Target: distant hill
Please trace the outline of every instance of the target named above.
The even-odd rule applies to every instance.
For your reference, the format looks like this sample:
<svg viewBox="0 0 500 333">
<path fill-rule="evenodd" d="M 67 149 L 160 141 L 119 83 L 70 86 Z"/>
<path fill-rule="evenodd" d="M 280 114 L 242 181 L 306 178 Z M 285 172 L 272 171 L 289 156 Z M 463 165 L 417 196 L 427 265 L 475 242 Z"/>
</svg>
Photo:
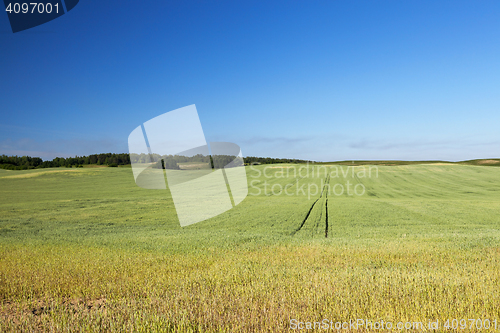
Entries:
<svg viewBox="0 0 500 333">
<path fill-rule="evenodd" d="M 390 160 L 360 160 L 346 161 L 324 162 L 317 162 L 314 164 L 324 164 L 347 165 L 383 165 L 388 166 L 405 165 L 428 164 L 457 164 L 466 165 L 489 166 L 500 166 L 500 159 L 489 158 L 491 159 L 479 159 L 462 161 L 454 162 L 439 160 L 417 161 Z"/>
</svg>

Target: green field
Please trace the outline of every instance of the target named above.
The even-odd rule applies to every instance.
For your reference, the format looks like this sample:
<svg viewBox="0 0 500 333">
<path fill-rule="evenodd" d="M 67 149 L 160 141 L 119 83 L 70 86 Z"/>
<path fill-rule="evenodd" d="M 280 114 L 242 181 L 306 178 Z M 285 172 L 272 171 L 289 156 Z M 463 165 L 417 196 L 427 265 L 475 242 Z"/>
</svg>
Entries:
<svg viewBox="0 0 500 333">
<path fill-rule="evenodd" d="M 183 228 L 179 224 L 169 191 L 143 189 L 136 186 L 130 168 L 39 169 L 24 171 L 0 171 L 0 331 L 73 331 L 276 332 L 290 330 L 290 320 L 315 322 L 327 319 L 333 322 L 354 320 L 358 318 L 396 322 L 440 321 L 441 325 L 448 319 L 489 319 L 492 328 L 496 319 L 500 331 L 500 167 L 434 163 L 386 166 L 335 166 L 324 171 L 313 165 L 264 165 L 247 167 L 249 194 L 238 206 L 214 218 Z"/>
</svg>

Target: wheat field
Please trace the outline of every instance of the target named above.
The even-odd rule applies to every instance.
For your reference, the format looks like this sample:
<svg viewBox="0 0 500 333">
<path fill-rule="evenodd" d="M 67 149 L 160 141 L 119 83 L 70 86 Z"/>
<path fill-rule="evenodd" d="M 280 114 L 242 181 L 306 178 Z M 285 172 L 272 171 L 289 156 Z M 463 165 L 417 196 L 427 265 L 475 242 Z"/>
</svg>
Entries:
<svg viewBox="0 0 500 333">
<path fill-rule="evenodd" d="M 234 208 L 214 218 L 183 228 L 179 226 L 172 199 L 168 191 L 142 189 L 135 185 L 130 168 L 93 168 L 14 171 L 0 170 L 0 331 L 85 332 L 237 332 L 336 331 L 334 324 L 358 320 L 399 323 L 439 322 L 439 331 L 450 331 L 444 326 L 447 320 L 475 319 L 488 324 L 493 332 L 500 315 L 500 168 L 487 166 L 425 164 L 384 166 L 331 166 L 291 165 L 247 166 L 249 196 Z M 341 329 L 354 332 L 377 331 L 368 326 Z M 467 323 L 466 331 L 480 331 Z M 419 331 L 414 327 L 397 331 Z"/>
</svg>

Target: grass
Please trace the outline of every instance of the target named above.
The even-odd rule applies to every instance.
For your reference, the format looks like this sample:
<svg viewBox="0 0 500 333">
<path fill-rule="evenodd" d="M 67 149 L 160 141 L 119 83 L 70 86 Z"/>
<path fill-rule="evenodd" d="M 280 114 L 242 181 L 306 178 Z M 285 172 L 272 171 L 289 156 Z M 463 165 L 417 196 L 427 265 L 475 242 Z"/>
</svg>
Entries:
<svg viewBox="0 0 500 333">
<path fill-rule="evenodd" d="M 308 165 L 309 174 L 304 177 L 305 165 L 248 166 L 249 196 L 235 208 L 211 219 L 183 228 L 179 226 L 169 191 L 140 189 L 134 183 L 130 168 L 110 168 L 50 169 L 19 171 L 0 171 L 0 331 L 86 331 L 246 332 L 290 330 L 290 320 L 311 321 L 331 320 L 335 322 L 359 318 L 394 322 L 440 320 L 442 326 L 446 319 L 479 318 L 500 321 L 500 181 L 500 169 L 474 165 L 438 164 L 377 166 L 368 178 L 368 166 L 331 166 L 327 173 L 310 174 L 315 166 Z M 364 186 L 364 195 L 347 195 L 347 181 L 352 191 L 358 183 Z M 301 166 L 303 173 L 294 174 Z M 324 234 L 328 223 L 328 238 Z"/>
</svg>

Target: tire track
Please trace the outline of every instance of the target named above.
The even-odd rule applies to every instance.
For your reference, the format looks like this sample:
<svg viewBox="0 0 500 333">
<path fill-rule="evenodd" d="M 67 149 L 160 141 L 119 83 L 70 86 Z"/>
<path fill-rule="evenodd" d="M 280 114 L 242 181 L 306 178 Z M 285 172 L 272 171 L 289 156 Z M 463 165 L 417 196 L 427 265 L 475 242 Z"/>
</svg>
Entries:
<svg viewBox="0 0 500 333">
<path fill-rule="evenodd" d="M 312 210 L 317 202 L 321 197 L 317 199 L 316 199 L 310 208 L 302 222 L 298 228 L 292 233 L 292 237 L 294 235 L 301 230 L 308 218 Z"/>
<path fill-rule="evenodd" d="M 320 212 L 319 218 L 316 223 L 314 228 L 313 229 L 312 234 L 314 237 L 314 231 L 319 229 L 321 221 L 323 214 L 323 209 L 321 209 Z"/>
<path fill-rule="evenodd" d="M 328 238 L 328 230 L 329 226 L 328 221 L 328 197 L 326 193 L 325 210 L 326 208 L 325 215 L 325 221 L 326 219 L 325 226 L 325 238 Z"/>
<path fill-rule="evenodd" d="M 316 204 L 322 197 L 325 190 L 327 184 L 329 184 L 330 177 L 329 174 L 326 178 L 325 183 L 323 187 L 320 195 L 319 198 L 314 201 L 303 220 L 299 227 L 291 234 L 293 236 L 302 229 L 310 215 L 313 209 Z"/>
</svg>

